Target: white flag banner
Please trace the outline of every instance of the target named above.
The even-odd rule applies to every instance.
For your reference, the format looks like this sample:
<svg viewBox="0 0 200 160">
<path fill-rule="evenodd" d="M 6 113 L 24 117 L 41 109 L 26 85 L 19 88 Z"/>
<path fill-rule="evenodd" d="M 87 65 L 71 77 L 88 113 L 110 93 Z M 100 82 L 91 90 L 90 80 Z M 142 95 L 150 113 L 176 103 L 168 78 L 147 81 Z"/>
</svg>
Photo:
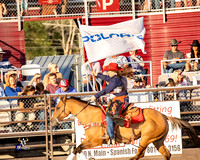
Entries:
<svg viewBox="0 0 200 160">
<path fill-rule="evenodd" d="M 131 51 L 132 50 L 141 49 L 145 54 L 144 47 L 145 49 L 145 44 L 143 40 L 145 32 L 145 30 L 143 22 L 143 18 L 144 17 L 133 20 L 131 20 L 107 26 L 93 26 L 79 25 L 82 37 L 85 47 L 87 54 L 87 55 L 89 62 L 93 62 L 96 61 L 112 56 L 120 54 Z"/>
</svg>

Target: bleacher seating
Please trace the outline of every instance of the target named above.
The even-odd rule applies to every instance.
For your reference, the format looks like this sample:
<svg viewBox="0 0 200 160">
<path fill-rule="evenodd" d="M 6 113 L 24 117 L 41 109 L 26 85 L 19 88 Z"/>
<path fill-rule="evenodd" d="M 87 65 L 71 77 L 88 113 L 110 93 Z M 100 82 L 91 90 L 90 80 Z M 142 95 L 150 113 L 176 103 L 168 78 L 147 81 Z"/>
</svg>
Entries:
<svg viewBox="0 0 200 160">
<path fill-rule="evenodd" d="M 10 122 L 11 120 L 11 112 L 9 111 L 7 112 L 0 112 L 0 122 Z M 0 109 L 3 109 L 1 110 L 6 109 L 10 109 L 10 103 L 6 100 L 1 100 L 0 103 Z M 7 125 L 5 124 L 0 124 L 0 127 Z"/>
</svg>

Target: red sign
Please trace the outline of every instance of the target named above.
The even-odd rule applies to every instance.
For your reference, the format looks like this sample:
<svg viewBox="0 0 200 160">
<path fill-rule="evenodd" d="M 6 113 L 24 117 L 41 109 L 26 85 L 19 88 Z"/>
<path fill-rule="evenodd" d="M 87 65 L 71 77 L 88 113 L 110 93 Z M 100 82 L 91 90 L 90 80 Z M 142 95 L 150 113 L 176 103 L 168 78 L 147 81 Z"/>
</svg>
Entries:
<svg viewBox="0 0 200 160">
<path fill-rule="evenodd" d="M 46 5 L 51 4 L 62 4 L 62 0 L 38 0 L 38 4 L 41 5 L 45 5 L 48 4 Z"/>
<path fill-rule="evenodd" d="M 119 7 L 120 9 L 119 4 L 119 0 L 96 0 L 97 10 L 97 12 L 110 12 L 119 11 Z"/>
</svg>

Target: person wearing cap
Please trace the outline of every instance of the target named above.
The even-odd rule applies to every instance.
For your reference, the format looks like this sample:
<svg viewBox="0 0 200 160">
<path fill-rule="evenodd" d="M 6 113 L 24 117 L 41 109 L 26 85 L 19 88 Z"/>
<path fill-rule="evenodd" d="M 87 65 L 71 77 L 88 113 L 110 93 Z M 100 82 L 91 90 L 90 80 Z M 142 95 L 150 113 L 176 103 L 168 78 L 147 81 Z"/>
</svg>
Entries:
<svg viewBox="0 0 200 160">
<path fill-rule="evenodd" d="M 60 88 L 57 90 L 56 90 L 55 94 L 68 93 L 73 93 L 78 91 L 74 88 L 72 86 L 71 88 L 69 81 L 67 79 L 63 79 L 62 81 L 61 79 L 59 86 Z M 56 104 L 57 105 L 60 99 L 59 99 L 57 96 L 55 100 Z"/>
<path fill-rule="evenodd" d="M 177 40 L 176 39 L 172 39 L 170 43 L 171 49 L 171 50 L 166 51 L 164 55 L 163 60 L 170 60 L 181 59 L 185 59 L 184 53 L 178 50 L 178 44 L 182 42 L 177 42 Z M 166 62 L 163 63 L 164 71 L 164 73 L 173 73 L 174 70 L 183 70 L 185 66 L 185 62 L 184 62 L 180 60 L 176 61 Z"/>
<path fill-rule="evenodd" d="M 0 48 L 0 69 L 12 69 L 12 67 L 9 61 L 8 60 L 3 58 L 3 56 L 6 52 L 5 53 L 1 47 Z"/>
<path fill-rule="evenodd" d="M 119 119 L 118 116 L 119 117 L 121 110 L 123 110 L 123 108 L 126 108 L 128 103 L 127 83 L 126 78 L 122 77 L 121 74 L 122 72 L 123 74 L 123 69 L 119 67 L 117 63 L 109 63 L 109 65 L 107 66 L 105 66 L 104 71 L 108 71 L 108 75 L 105 75 L 101 73 L 96 74 L 98 73 L 93 72 L 93 75 L 98 77 L 105 81 L 109 82 L 109 84 L 101 91 L 100 91 L 93 96 L 91 98 L 92 101 L 94 101 L 102 96 L 112 92 L 114 98 L 112 98 L 107 110 L 106 115 L 107 127 L 107 131 L 109 138 L 108 144 L 112 143 L 113 144 L 115 143 L 114 136 L 114 126 L 113 122 L 117 123 L 119 126 L 119 124 L 116 120 L 116 118 Z M 125 125 L 123 124 L 122 124 L 123 126 Z"/>
<path fill-rule="evenodd" d="M 188 59 L 193 58 L 200 58 L 200 45 L 198 40 L 193 40 L 192 44 L 190 44 L 191 48 L 191 52 L 186 54 L 186 56 Z M 200 68 L 200 60 L 188 60 L 185 65 L 185 71 L 189 71 L 191 70 L 198 71 Z"/>
</svg>

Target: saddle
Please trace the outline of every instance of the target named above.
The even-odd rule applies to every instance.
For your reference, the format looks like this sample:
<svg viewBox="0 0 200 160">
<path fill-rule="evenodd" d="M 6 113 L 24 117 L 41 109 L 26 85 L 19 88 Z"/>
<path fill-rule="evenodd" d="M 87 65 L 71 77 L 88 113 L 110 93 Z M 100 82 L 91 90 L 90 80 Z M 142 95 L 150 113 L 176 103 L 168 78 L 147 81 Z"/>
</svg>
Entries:
<svg viewBox="0 0 200 160">
<path fill-rule="evenodd" d="M 139 123 L 144 121 L 144 119 L 143 110 L 140 108 L 134 107 L 132 103 L 128 108 L 124 114 L 125 124 L 124 126 L 128 128 L 130 127 L 130 123 L 131 121 L 131 124 Z M 128 122 L 129 124 L 127 124 Z"/>
</svg>

